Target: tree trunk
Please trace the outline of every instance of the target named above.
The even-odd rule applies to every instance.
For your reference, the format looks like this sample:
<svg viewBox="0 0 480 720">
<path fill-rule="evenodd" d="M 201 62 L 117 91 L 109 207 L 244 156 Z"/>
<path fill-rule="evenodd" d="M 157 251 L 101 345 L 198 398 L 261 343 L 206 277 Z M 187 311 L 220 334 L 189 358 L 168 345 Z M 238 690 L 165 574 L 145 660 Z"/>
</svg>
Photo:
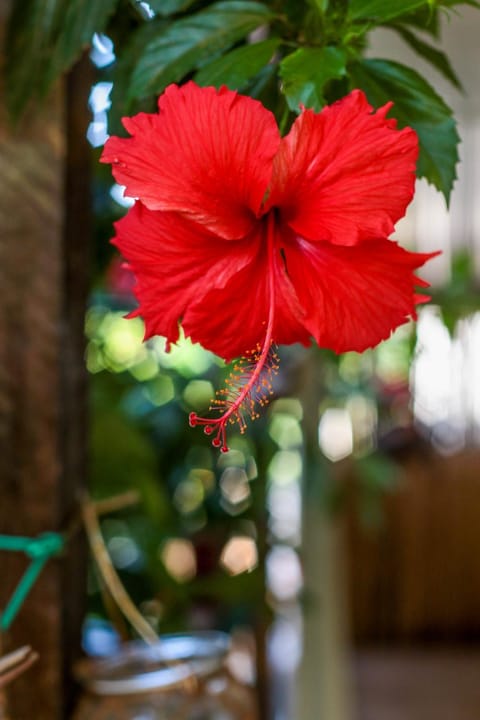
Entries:
<svg viewBox="0 0 480 720">
<path fill-rule="evenodd" d="M 13 132 L 5 115 L 0 118 L 0 220 L 2 231 L 0 246 L 0 464 L 0 534 L 34 536 L 44 532 L 63 530 L 85 479 L 85 427 L 86 387 L 83 360 L 83 323 L 86 292 L 89 202 L 88 189 L 88 152 L 86 140 L 88 74 L 77 69 L 65 84 L 58 86 L 42 107 L 35 107 Z M 1 640 L 3 653 L 28 643 L 41 655 L 38 663 L 7 688 L 5 714 L 13 720 L 55 720 L 67 717 L 72 692 L 70 673 L 74 655 L 78 655 L 85 583 L 83 543 L 78 535 L 68 545 L 62 557 L 48 562 L 14 622 Z M 0 554 L 0 611 L 4 609 L 29 560 L 19 552 Z M 4 26 L 7 3 L 0 3 L 0 21 Z"/>
</svg>

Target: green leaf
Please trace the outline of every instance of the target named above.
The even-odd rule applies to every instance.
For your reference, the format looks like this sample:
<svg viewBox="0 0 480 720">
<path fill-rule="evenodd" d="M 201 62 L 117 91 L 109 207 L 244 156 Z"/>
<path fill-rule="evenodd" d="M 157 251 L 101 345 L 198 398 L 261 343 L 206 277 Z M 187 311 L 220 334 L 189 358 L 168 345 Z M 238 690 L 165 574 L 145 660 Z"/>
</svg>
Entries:
<svg viewBox="0 0 480 720">
<path fill-rule="evenodd" d="M 81 54 L 82 50 L 89 46 L 94 33 L 100 33 L 104 30 L 108 20 L 115 10 L 118 0 L 74 0 L 68 0 L 65 4 L 64 13 L 61 26 L 53 48 L 48 69 L 46 73 L 41 91 L 46 92 L 50 86 L 61 73 L 70 68 Z"/>
<path fill-rule="evenodd" d="M 7 30 L 6 53 L 6 95 L 8 108 L 15 120 L 21 115 L 29 101 L 45 95 L 54 81 L 75 62 L 84 47 L 88 45 L 94 32 L 102 32 L 110 15 L 113 11 L 118 0 L 35 0 L 26 0 L 22 2 L 14 3 Z"/>
<path fill-rule="evenodd" d="M 186 75 L 229 48 L 253 30 L 273 17 L 272 13 L 264 4 L 243 0 L 230 0 L 216 3 L 197 13 L 174 22 L 146 46 L 135 67 L 129 89 L 129 98 L 140 97 L 160 93 L 169 83 L 181 81 Z"/>
<path fill-rule="evenodd" d="M 416 53 L 432 64 L 435 68 L 459 90 L 463 90 L 461 83 L 452 67 L 448 58 L 445 54 L 430 45 L 419 38 L 407 29 L 400 26 L 391 26 Z"/>
<path fill-rule="evenodd" d="M 161 19 L 154 19 L 139 26 L 129 37 L 128 43 L 119 56 L 113 71 L 113 86 L 111 94 L 111 107 L 108 113 L 108 130 L 110 134 L 123 135 L 125 131 L 121 123 L 121 117 L 134 114 L 141 110 L 153 111 L 154 107 L 146 108 L 142 107 L 137 103 L 127 98 L 131 77 L 139 57 L 146 45 L 169 26 L 168 21 Z"/>
<path fill-rule="evenodd" d="M 345 52 L 335 47 L 326 47 L 324 48 L 302 48 L 284 58 L 280 65 L 280 73 L 283 83 L 283 91 L 290 109 L 299 113 L 301 105 L 317 111 L 325 105 L 324 88 L 331 79 L 338 79 L 345 75 L 346 69 L 346 56 Z"/>
<path fill-rule="evenodd" d="M 249 82 L 244 90 L 245 94 L 260 100 L 265 107 L 279 118 L 278 106 L 279 100 L 284 101 L 283 95 L 280 99 L 277 72 L 277 66 L 273 64 L 268 64 Z"/>
<path fill-rule="evenodd" d="M 196 74 L 194 79 L 199 85 L 206 86 L 211 85 L 217 87 L 226 85 L 231 89 L 237 90 L 242 88 L 266 66 L 274 54 L 280 43 L 280 38 L 272 38 L 261 42 L 245 45 L 229 52 L 205 66 Z"/>
<path fill-rule="evenodd" d="M 7 27 L 6 44 L 5 84 L 7 106 L 13 118 L 18 119 L 31 98 L 37 96 L 39 81 L 49 58 L 49 49 L 63 13 L 64 0 L 26 0 L 21 3 L 13 3 Z"/>
<path fill-rule="evenodd" d="M 395 103 L 391 113 L 398 121 L 400 127 L 410 126 L 419 134 L 420 152 L 417 168 L 417 176 L 425 178 L 443 193 L 448 204 L 456 173 L 459 137 L 451 110 L 432 88 L 417 72 L 396 62 L 377 59 L 367 59 L 352 64 L 349 69 L 353 85 L 364 90 L 370 102 L 378 107 L 391 100 Z"/>
<path fill-rule="evenodd" d="M 327 11 L 329 4 L 329 0 L 310 0 L 310 4 L 318 10 L 322 15 Z"/>
<path fill-rule="evenodd" d="M 477 0 L 437 0 L 437 5 L 441 7 L 453 7 L 457 5 L 466 5 L 477 8 L 480 8 L 480 2 Z M 436 1 L 432 0 L 434 2 Z"/>
<path fill-rule="evenodd" d="M 196 0 L 148 0 L 148 4 L 154 12 L 161 16 L 165 17 L 179 13 L 184 11 L 193 4 Z"/>
<path fill-rule="evenodd" d="M 349 7 L 349 17 L 353 20 L 358 20 L 369 19 L 379 24 L 390 20 L 394 18 L 411 12 L 427 4 L 429 0 L 350 0 Z"/>
<path fill-rule="evenodd" d="M 434 39 L 438 40 L 440 33 L 440 24 L 439 13 L 437 9 L 430 6 L 425 6 L 412 13 L 401 17 L 400 21 L 403 25 L 407 25 L 413 28 L 429 34 Z"/>
</svg>

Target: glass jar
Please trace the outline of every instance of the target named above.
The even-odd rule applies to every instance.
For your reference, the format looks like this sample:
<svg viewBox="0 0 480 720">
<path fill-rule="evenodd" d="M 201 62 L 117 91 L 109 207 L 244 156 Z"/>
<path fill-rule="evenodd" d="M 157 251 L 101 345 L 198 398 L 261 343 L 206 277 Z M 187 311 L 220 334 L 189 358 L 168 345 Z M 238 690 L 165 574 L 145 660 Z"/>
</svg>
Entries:
<svg viewBox="0 0 480 720">
<path fill-rule="evenodd" d="M 140 642 L 125 644 L 115 657 L 99 660 L 89 660 L 79 665 L 77 674 L 86 691 L 81 699 L 72 720 L 257 720 L 255 697 L 251 689 L 237 682 L 227 670 L 224 662 L 229 648 L 229 636 L 219 632 L 199 632 L 190 634 L 164 635 L 157 643 L 150 645 Z"/>
</svg>

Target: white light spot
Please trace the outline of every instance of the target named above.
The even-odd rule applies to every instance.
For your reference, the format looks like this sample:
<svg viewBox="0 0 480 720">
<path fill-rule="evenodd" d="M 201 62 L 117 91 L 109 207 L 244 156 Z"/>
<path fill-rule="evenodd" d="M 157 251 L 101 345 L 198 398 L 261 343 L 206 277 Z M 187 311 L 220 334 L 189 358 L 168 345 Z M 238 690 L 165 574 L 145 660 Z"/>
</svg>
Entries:
<svg viewBox="0 0 480 720">
<path fill-rule="evenodd" d="M 274 546 L 269 553 L 266 560 L 267 580 L 267 585 L 274 596 L 281 601 L 288 601 L 294 599 L 301 590 L 303 583 L 302 571 L 297 553 L 293 548 L 286 546 Z"/>
<path fill-rule="evenodd" d="M 222 551 L 220 562 L 223 568 L 231 575 L 237 575 L 246 572 L 252 571 L 258 564 L 258 553 L 256 544 L 253 538 L 245 536 L 233 536 L 225 545 Z"/>
<path fill-rule="evenodd" d="M 100 119 L 93 120 L 89 125 L 87 131 L 87 139 L 92 147 L 100 147 L 105 143 L 108 138 L 107 125 L 106 113 L 96 113 L 95 117 Z"/>
<path fill-rule="evenodd" d="M 197 567 L 195 551 L 193 545 L 190 540 L 179 538 L 167 540 L 162 548 L 161 555 L 162 561 L 170 575 L 179 582 L 185 582 L 190 580 L 196 575 Z"/>
<path fill-rule="evenodd" d="M 92 86 L 89 98 L 89 106 L 94 114 L 100 113 L 109 109 L 111 106 L 110 94 L 114 83 L 108 82 L 99 82 Z"/>
<path fill-rule="evenodd" d="M 135 204 L 135 199 L 124 195 L 125 187 L 116 183 L 112 185 L 110 191 L 110 195 L 114 201 L 118 204 L 123 207 L 129 208 Z"/>
<path fill-rule="evenodd" d="M 137 4 L 142 12 L 142 13 L 146 19 L 151 19 L 155 17 L 155 13 L 154 11 L 148 2 L 141 0 L 143 1 L 136 0 Z"/>
<path fill-rule="evenodd" d="M 250 499 L 251 492 L 246 472 L 243 468 L 233 467 L 229 467 L 224 470 L 220 479 L 220 487 L 222 495 L 221 503 L 225 510 L 233 515 L 240 513 L 248 506 Z"/>
<path fill-rule="evenodd" d="M 412 371 L 412 379 L 414 391 L 414 410 L 415 418 L 428 427 L 432 426 L 437 423 L 448 421 L 450 413 L 453 386 L 458 390 L 458 382 L 462 380 L 457 375 L 453 366 L 453 355 L 452 340 L 447 329 L 444 325 L 438 307 L 430 306 L 421 311 L 417 325 L 417 349 L 416 356 Z"/>
<path fill-rule="evenodd" d="M 296 545 L 300 544 L 301 534 L 301 515 L 302 509 L 300 483 L 296 480 L 285 485 L 271 484 L 268 494 L 267 500 L 267 504 L 269 512 L 269 529 L 276 539 Z"/>
<path fill-rule="evenodd" d="M 329 408 L 323 414 L 319 423 L 318 434 L 319 446 L 326 457 L 334 463 L 350 455 L 353 450 L 353 432 L 351 419 L 350 415 L 346 409 L 338 408 Z"/>
<path fill-rule="evenodd" d="M 112 561 L 116 568 L 123 569 L 135 565 L 140 558 L 140 553 L 136 544 L 133 539 L 127 536 L 114 536 L 108 540 L 107 546 L 112 559 Z"/>
<path fill-rule="evenodd" d="M 92 40 L 92 48 L 90 54 L 90 58 L 95 65 L 100 68 L 108 66 L 115 61 L 114 45 L 111 39 L 104 34 L 94 33 Z"/>
<path fill-rule="evenodd" d="M 300 624 L 293 619 L 279 617 L 274 623 L 270 631 L 268 639 L 268 649 L 270 661 L 275 668 L 281 673 L 289 674 L 297 668 L 302 655 L 302 641 Z"/>
</svg>

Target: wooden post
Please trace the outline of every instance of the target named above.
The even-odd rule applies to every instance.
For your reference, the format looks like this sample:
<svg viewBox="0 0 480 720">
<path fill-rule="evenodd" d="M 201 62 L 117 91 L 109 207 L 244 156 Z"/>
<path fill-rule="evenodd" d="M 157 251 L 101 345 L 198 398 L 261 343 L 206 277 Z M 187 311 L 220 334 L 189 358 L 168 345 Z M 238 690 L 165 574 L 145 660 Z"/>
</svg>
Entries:
<svg viewBox="0 0 480 720">
<path fill-rule="evenodd" d="M 59 84 L 42 107 L 35 107 L 13 132 L 4 114 L 0 121 L 0 306 L 0 534 L 35 536 L 43 532 L 62 530 L 74 507 L 85 478 L 85 428 L 86 386 L 83 359 L 83 335 L 89 238 L 88 151 L 86 140 L 88 73 L 76 70 L 67 82 Z M 72 689 L 70 674 L 73 659 L 78 653 L 85 592 L 83 542 L 78 535 L 68 546 L 64 556 L 48 563 L 7 634 L 2 638 L 2 653 L 29 644 L 41 655 L 38 663 L 7 687 L 5 716 L 15 719 L 56 720 L 67 717 Z M 4 608 L 28 561 L 14 552 L 0 554 L 0 610 Z M 7 3 L 0 1 L 0 22 L 4 27 Z"/>
<path fill-rule="evenodd" d="M 303 531 L 302 552 L 305 577 L 304 641 L 302 658 L 297 677 L 297 704 L 295 716 L 296 720 L 351 720 L 353 714 L 352 684 L 349 670 L 347 609 L 345 603 L 346 593 L 343 563 L 342 534 L 338 521 L 330 516 L 321 499 L 321 484 L 326 481 L 322 476 L 324 465 L 320 455 L 318 440 L 319 406 L 322 395 L 321 360 L 318 354 L 312 347 L 305 361 L 301 394 L 304 411 L 305 461 Z"/>
</svg>

